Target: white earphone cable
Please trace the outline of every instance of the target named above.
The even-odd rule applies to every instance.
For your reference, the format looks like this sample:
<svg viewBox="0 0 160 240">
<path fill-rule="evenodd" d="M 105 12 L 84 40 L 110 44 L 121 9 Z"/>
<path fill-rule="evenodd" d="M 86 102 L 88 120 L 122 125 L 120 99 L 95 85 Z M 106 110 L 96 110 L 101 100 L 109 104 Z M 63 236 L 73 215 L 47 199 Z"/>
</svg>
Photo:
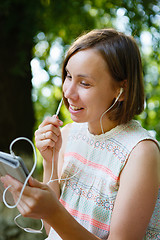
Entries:
<svg viewBox="0 0 160 240">
<path fill-rule="evenodd" d="M 52 164 L 52 168 L 50 178 L 48 182 L 47 181 L 47 185 L 52 182 L 59 181 L 68 180 L 72 178 L 80 172 L 80 170 L 76 173 L 70 177 L 68 178 L 60 179 L 56 178 L 58 179 L 54 179 L 52 180 L 54 168 L 54 150 L 53 148 L 53 153 Z M 63 102 L 63 97 L 60 102 L 55 115 L 58 116 L 59 113 Z"/>
<path fill-rule="evenodd" d="M 113 104 L 106 110 L 103 112 L 100 118 L 100 124 L 102 133 L 104 134 L 103 126 L 102 123 L 102 119 L 105 114 L 113 108 L 119 99 L 121 95 L 123 92 L 123 87 L 122 89 L 121 87 L 120 92 L 118 96 L 115 100 Z"/>
<path fill-rule="evenodd" d="M 13 151 L 12 152 L 12 147 L 14 143 L 20 140 L 25 140 L 29 142 L 32 146 L 34 153 L 35 161 L 34 159 L 34 164 L 29 174 L 25 180 L 25 181 L 22 188 L 20 195 L 15 205 L 10 205 L 6 202 L 5 198 L 6 192 L 11 186 L 11 185 L 6 188 L 3 193 L 3 201 L 8 208 L 14 208 L 18 206 L 16 205 L 18 205 L 20 201 L 24 190 L 26 186 L 29 179 L 33 173 L 36 167 L 37 161 L 37 157 L 35 148 L 32 142 L 27 138 L 23 137 L 18 137 L 20 138 L 16 138 L 15 141 L 14 139 L 10 145 L 10 152 L 13 157 L 15 157 L 15 155 Z"/>
<path fill-rule="evenodd" d="M 11 185 L 6 188 L 3 193 L 3 201 L 6 206 L 11 209 L 16 208 L 19 203 L 21 199 L 23 193 L 29 179 L 33 173 L 36 167 L 37 163 L 37 155 L 36 150 L 32 141 L 25 137 L 20 137 L 13 140 L 10 145 L 10 152 L 13 157 L 16 157 L 12 149 L 14 143 L 20 140 L 24 140 L 28 141 L 31 145 L 33 149 L 34 155 L 34 164 L 30 172 L 25 180 L 21 191 L 19 197 L 17 201 L 14 205 L 9 205 L 6 200 L 6 193 L 11 186 Z M 43 221 L 41 218 L 42 225 L 40 229 L 41 230 L 37 230 L 29 228 L 24 228 L 18 224 L 16 220 L 22 215 L 20 214 L 14 218 L 14 220 L 15 224 L 20 228 L 27 232 L 32 233 L 42 233 L 43 226 L 44 226 Z M 58 116 L 59 112 L 63 102 L 63 98 L 62 98 L 59 104 L 58 108 L 56 112 L 56 116 Z M 51 180 L 53 176 L 54 164 L 54 158 L 52 161 L 52 170 L 51 174 L 50 179 Z M 54 157 L 54 151 L 53 153 L 53 159 Z"/>
<path fill-rule="evenodd" d="M 15 139 L 11 142 L 10 147 L 10 152 L 13 157 L 15 157 L 15 155 L 12 149 L 14 143 L 20 140 L 24 140 L 28 141 L 31 145 L 33 149 L 34 155 L 34 164 L 23 185 L 22 189 L 20 193 L 20 195 L 15 205 L 9 205 L 6 201 L 6 194 L 7 190 L 11 187 L 11 185 L 6 188 L 3 193 L 3 201 L 6 206 L 11 209 L 16 208 L 19 203 L 21 199 L 23 192 L 26 186 L 29 179 L 33 173 L 36 167 L 37 163 L 37 157 L 36 150 L 33 143 L 32 142 L 32 141 L 25 137 L 20 137 Z M 18 227 L 19 227 L 27 232 L 34 233 L 42 233 L 43 225 L 43 221 L 41 218 L 42 225 L 40 230 L 37 230 L 29 228 L 24 228 L 17 223 L 16 219 L 22 215 L 20 214 L 14 218 L 14 221 Z"/>
</svg>

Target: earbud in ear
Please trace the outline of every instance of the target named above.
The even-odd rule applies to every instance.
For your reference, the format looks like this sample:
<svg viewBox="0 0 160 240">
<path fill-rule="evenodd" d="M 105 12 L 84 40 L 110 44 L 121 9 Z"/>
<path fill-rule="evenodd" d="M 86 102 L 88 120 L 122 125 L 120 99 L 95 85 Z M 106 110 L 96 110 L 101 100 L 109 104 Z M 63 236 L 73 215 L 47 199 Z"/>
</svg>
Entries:
<svg viewBox="0 0 160 240">
<path fill-rule="evenodd" d="M 102 119 L 104 115 L 105 114 L 113 108 L 116 103 L 119 99 L 124 90 L 122 89 L 124 88 L 120 88 L 120 90 L 119 94 L 112 105 L 104 112 L 103 113 L 100 118 L 100 122 L 102 133 L 104 134 L 102 123 Z"/>
<path fill-rule="evenodd" d="M 124 90 L 122 89 L 124 88 L 120 88 L 120 96 L 122 94 Z"/>
<path fill-rule="evenodd" d="M 116 103 L 118 101 L 120 97 L 124 90 L 122 89 L 124 88 L 120 88 L 120 91 L 118 96 L 115 101 Z"/>
</svg>

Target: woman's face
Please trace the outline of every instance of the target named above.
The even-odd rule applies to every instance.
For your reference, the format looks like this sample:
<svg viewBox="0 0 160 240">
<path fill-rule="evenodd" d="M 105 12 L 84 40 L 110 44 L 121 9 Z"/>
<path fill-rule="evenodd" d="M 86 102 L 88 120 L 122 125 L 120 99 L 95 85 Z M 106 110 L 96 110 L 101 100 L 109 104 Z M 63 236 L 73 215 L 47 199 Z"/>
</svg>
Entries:
<svg viewBox="0 0 160 240">
<path fill-rule="evenodd" d="M 115 82 L 112 78 L 110 74 L 106 63 L 100 54 L 94 49 L 88 49 L 86 50 L 80 51 L 73 55 L 69 60 L 66 66 L 67 75 L 64 82 L 63 86 L 63 90 L 65 98 L 67 98 L 69 105 L 69 109 L 71 116 L 72 120 L 76 122 L 88 122 L 89 129 L 92 133 L 97 134 L 101 134 L 100 123 L 100 118 L 104 111 L 108 109 L 112 104 L 114 99 L 117 97 L 119 89 Z M 109 120 L 106 114 L 103 119 L 103 124 L 107 123 Z"/>
</svg>

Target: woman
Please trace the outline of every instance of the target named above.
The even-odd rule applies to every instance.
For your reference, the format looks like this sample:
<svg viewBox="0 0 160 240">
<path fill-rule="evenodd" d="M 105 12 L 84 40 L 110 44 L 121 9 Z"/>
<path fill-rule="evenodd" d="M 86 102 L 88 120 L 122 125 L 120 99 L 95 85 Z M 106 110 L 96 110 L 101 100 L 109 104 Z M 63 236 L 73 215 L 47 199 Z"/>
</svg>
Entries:
<svg viewBox="0 0 160 240">
<path fill-rule="evenodd" d="M 35 133 L 36 145 L 43 157 L 44 175 L 44 180 L 43 184 L 31 178 L 25 190 L 18 208 L 24 217 L 42 218 L 45 222 L 46 231 L 50 234 L 47 239 L 79 240 L 84 239 L 90 240 L 95 239 L 123 240 L 160 239 L 160 189 L 160 156 L 158 144 L 138 122 L 132 119 L 143 111 L 144 95 L 141 60 L 138 48 L 133 38 L 127 36 L 112 29 L 103 29 L 101 30 L 94 30 L 78 38 L 70 48 L 64 61 L 62 78 L 63 86 L 64 102 L 70 112 L 73 123 L 63 127 L 61 132 L 59 127 L 63 124 L 56 116 L 46 118 Z M 22 186 L 19 182 L 8 176 L 2 180 L 7 187 L 12 182 L 12 193 L 16 201 Z M 53 181 L 49 182 L 52 170 L 52 160 L 54 160 L 54 170 L 52 176 Z M 61 178 L 61 181 L 55 180 Z"/>
</svg>

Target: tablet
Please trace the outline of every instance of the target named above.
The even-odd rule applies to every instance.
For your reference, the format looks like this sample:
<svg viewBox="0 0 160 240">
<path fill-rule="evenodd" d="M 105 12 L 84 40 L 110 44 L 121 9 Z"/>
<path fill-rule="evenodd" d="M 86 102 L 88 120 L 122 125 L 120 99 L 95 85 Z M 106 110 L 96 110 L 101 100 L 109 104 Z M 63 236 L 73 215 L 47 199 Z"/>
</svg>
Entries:
<svg viewBox="0 0 160 240">
<path fill-rule="evenodd" d="M 2 176 L 9 175 L 15 178 L 23 183 L 24 183 L 25 180 L 29 173 L 29 172 L 24 163 L 22 159 L 23 158 L 17 157 L 19 156 L 14 156 L 10 154 L 3 152 L 0 151 L 0 177 Z M 6 200 L 8 204 L 14 204 L 13 198 L 10 192 L 8 191 L 7 190 L 6 196 Z M 4 188 L 2 183 L 0 180 L 0 201 L 4 200 L 3 199 L 3 194 Z"/>
</svg>

